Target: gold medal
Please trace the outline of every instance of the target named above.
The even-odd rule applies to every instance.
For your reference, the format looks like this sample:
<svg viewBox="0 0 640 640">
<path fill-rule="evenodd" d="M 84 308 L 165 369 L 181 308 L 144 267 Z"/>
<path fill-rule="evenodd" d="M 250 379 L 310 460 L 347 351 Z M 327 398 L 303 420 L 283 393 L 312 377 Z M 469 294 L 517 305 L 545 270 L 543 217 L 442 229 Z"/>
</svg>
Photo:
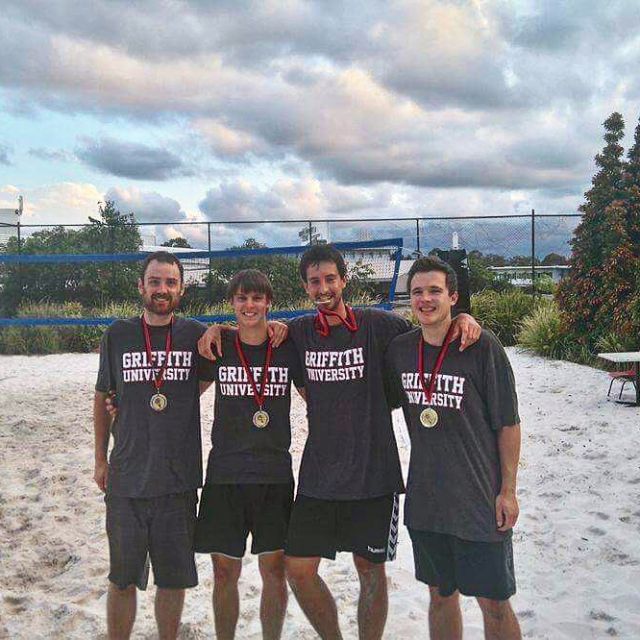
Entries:
<svg viewBox="0 0 640 640">
<path fill-rule="evenodd" d="M 268 425 L 270 418 L 268 413 L 262 408 L 265 399 L 267 387 L 267 382 L 269 378 L 269 369 L 272 356 L 272 346 L 270 340 L 267 344 L 265 361 L 262 372 L 262 377 L 260 389 L 259 391 L 254 377 L 243 350 L 239 335 L 237 332 L 235 341 L 236 351 L 242 364 L 247 377 L 251 385 L 254 395 L 254 399 L 259 409 L 253 414 L 252 421 L 253 425 L 259 429 L 263 429 Z"/>
<path fill-rule="evenodd" d="M 156 393 L 151 397 L 150 402 L 150 406 L 153 410 L 157 412 L 161 412 L 165 410 L 168 404 L 168 400 L 166 396 L 160 393 Z"/>
<path fill-rule="evenodd" d="M 261 409 L 254 413 L 253 418 L 253 425 L 257 428 L 261 429 L 265 428 L 268 424 L 270 419 L 269 414 Z"/>
<path fill-rule="evenodd" d="M 168 328 L 165 345 L 165 362 L 159 369 L 158 373 L 154 374 L 152 368 L 152 380 L 156 393 L 151 396 L 149 404 L 152 409 L 156 412 L 161 412 L 165 410 L 168 404 L 167 396 L 161 393 L 160 390 L 164 382 L 164 377 L 169 361 L 172 348 L 172 332 L 174 319 L 172 315 Z M 151 339 L 150 333 L 143 313 L 141 320 L 143 332 L 145 340 L 145 346 L 148 362 L 152 365 L 153 361 Z"/>
<path fill-rule="evenodd" d="M 432 408 L 425 408 L 420 414 L 420 421 L 422 425 L 426 428 L 432 428 L 436 426 L 438 422 L 438 415 L 436 411 Z"/>
</svg>

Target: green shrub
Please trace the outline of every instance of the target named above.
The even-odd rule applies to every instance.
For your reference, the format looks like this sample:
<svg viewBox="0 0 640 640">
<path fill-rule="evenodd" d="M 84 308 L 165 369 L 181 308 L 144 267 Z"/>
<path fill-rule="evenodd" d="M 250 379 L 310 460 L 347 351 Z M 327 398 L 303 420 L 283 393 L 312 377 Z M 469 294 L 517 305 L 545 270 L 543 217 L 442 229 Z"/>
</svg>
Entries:
<svg viewBox="0 0 640 640">
<path fill-rule="evenodd" d="M 546 300 L 539 303 L 529 316 L 525 317 L 522 321 L 520 330 L 517 337 L 519 346 L 536 354 L 552 358 L 564 358 L 568 353 L 571 347 L 570 340 L 563 330 L 561 313 L 554 302 Z"/>
<path fill-rule="evenodd" d="M 471 301 L 472 314 L 481 325 L 495 333 L 504 346 L 510 346 L 516 344 L 516 337 L 523 319 L 533 311 L 536 302 L 533 297 L 516 289 L 500 293 L 493 291 L 484 291 L 472 296 Z"/>
<path fill-rule="evenodd" d="M 25 355 L 29 353 L 27 334 L 24 327 L 11 326 L 0 329 L 0 353 L 11 355 Z"/>
<path fill-rule="evenodd" d="M 550 276 L 545 274 L 538 277 L 537 276 L 535 281 L 536 293 L 543 294 L 554 294 L 557 289 L 557 285 Z"/>
</svg>

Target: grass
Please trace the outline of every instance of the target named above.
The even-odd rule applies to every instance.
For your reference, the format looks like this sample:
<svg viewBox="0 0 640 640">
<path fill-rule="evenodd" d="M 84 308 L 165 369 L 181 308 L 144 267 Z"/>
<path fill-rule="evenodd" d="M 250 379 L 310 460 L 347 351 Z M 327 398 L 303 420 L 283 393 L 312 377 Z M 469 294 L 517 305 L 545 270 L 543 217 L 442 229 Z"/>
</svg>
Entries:
<svg viewBox="0 0 640 640">
<path fill-rule="evenodd" d="M 11 355 L 28 355 L 73 352 L 84 353 L 96 351 L 99 347 L 101 337 L 106 327 L 98 326 L 72 325 L 73 326 L 13 326 L 0 328 L 0 354 Z M 30 302 L 20 306 L 16 315 L 20 318 L 84 317 L 89 318 L 107 317 L 124 318 L 139 316 L 141 311 L 140 303 L 134 302 L 110 303 L 101 307 L 85 309 L 78 303 L 70 302 L 60 304 L 43 301 L 41 302 Z M 226 302 L 212 305 L 205 303 L 194 302 L 180 310 L 180 315 L 186 316 L 217 315 L 233 315 L 233 308 Z M 291 305 L 274 307 L 273 311 L 282 310 L 309 309 L 314 308 L 313 303 L 306 298 Z M 363 293 L 349 302 L 355 305 L 365 305 L 372 304 L 372 299 Z"/>
</svg>

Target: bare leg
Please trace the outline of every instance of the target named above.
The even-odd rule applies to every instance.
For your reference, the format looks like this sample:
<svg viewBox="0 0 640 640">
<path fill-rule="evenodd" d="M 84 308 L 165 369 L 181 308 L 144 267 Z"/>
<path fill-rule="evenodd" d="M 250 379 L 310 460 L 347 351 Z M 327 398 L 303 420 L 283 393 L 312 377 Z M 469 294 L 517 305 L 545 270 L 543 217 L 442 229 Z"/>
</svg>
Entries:
<svg viewBox="0 0 640 640">
<path fill-rule="evenodd" d="M 260 607 L 260 614 L 263 636 L 263 640 L 279 640 L 281 636 L 287 604 L 288 594 L 284 565 L 284 551 L 278 551 L 271 553 L 259 555 L 259 567 L 263 583 Z"/>
<path fill-rule="evenodd" d="M 320 557 L 292 557 L 286 556 L 285 561 L 286 573 L 289 584 L 299 604 L 315 630 L 323 640 L 341 640 L 342 636 L 339 628 L 336 604 L 327 586 L 317 573 L 320 561 Z"/>
<path fill-rule="evenodd" d="M 353 558 L 360 582 L 360 594 L 358 604 L 358 623 L 360 640 L 379 640 L 382 636 L 387 616 L 388 606 L 387 583 L 384 563 L 373 563 L 355 554 Z"/>
<path fill-rule="evenodd" d="M 482 611 L 484 623 L 485 640 L 521 640 L 521 634 L 519 624 L 510 604 L 509 600 L 492 600 L 484 598 L 477 598 L 478 603 Z"/>
<path fill-rule="evenodd" d="M 114 584 L 109 582 L 107 598 L 107 627 L 109 640 L 128 640 L 132 630 L 136 614 L 136 586 L 130 585 L 124 589 L 120 589 Z"/>
<path fill-rule="evenodd" d="M 463 629 L 459 598 L 459 592 L 455 591 L 452 595 L 445 597 L 441 596 L 438 587 L 434 587 L 430 586 L 429 627 L 431 640 L 462 640 L 462 631 Z"/>
<path fill-rule="evenodd" d="M 170 589 L 158 588 L 156 592 L 155 603 L 155 614 L 158 630 L 160 640 L 175 640 L 177 636 L 184 603 L 185 593 L 185 589 Z"/>
<path fill-rule="evenodd" d="M 219 640 L 233 640 L 239 614 L 239 604 L 238 581 L 240 576 L 242 563 L 241 559 L 230 558 L 217 554 L 212 554 L 213 570 L 214 574 L 213 607 L 216 635 Z"/>
</svg>

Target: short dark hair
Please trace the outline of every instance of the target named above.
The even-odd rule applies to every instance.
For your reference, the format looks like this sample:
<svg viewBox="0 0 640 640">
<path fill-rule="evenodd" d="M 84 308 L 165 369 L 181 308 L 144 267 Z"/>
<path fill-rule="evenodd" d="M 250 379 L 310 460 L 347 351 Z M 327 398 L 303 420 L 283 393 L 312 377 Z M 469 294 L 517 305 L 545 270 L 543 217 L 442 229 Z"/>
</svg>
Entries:
<svg viewBox="0 0 640 640">
<path fill-rule="evenodd" d="M 331 244 L 318 244 L 312 246 L 303 253 L 300 261 L 299 268 L 300 275 L 305 284 L 307 281 L 307 268 L 312 265 L 317 265 L 321 262 L 333 262 L 336 266 L 341 279 L 345 279 L 347 275 L 347 268 L 343 255 Z"/>
<path fill-rule="evenodd" d="M 172 253 L 165 251 L 157 251 L 148 255 L 147 256 L 142 263 L 140 279 L 144 282 L 145 273 L 149 265 L 152 261 L 168 264 L 174 264 L 178 266 L 181 285 L 184 281 L 184 270 L 181 261 Z"/>
<path fill-rule="evenodd" d="M 411 283 L 414 276 L 418 273 L 437 271 L 445 274 L 446 278 L 446 285 L 450 295 L 458 291 L 458 286 L 457 275 L 454 269 L 446 262 L 435 256 L 428 256 L 417 259 L 409 269 L 407 280 L 407 292 L 411 293 Z"/>
<path fill-rule="evenodd" d="M 246 269 L 238 272 L 233 276 L 228 285 L 227 290 L 227 298 L 230 302 L 235 294 L 242 292 L 246 294 L 253 293 L 264 294 L 269 301 L 273 300 L 273 288 L 267 276 L 262 272 L 256 269 Z"/>
</svg>

